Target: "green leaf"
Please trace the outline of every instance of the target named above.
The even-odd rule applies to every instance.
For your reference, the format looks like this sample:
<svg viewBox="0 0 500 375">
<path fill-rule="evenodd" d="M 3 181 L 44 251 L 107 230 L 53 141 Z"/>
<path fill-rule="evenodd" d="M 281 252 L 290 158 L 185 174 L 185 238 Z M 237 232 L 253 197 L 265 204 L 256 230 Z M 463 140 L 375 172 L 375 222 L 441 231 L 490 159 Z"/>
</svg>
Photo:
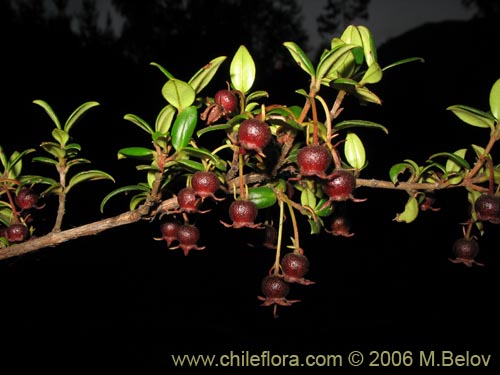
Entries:
<svg viewBox="0 0 500 375">
<path fill-rule="evenodd" d="M 465 159 L 464 160 L 467 149 L 464 148 L 456 151 L 452 154 L 455 157 L 451 158 L 453 157 L 448 158 L 447 162 L 445 167 L 447 172 L 456 172 L 460 170 L 462 168 L 470 169 L 470 165 Z"/>
<path fill-rule="evenodd" d="M 245 94 L 249 91 L 253 84 L 255 79 L 256 73 L 256 69 L 254 61 L 248 50 L 244 45 L 240 45 L 231 62 L 230 67 L 230 77 L 232 86 L 237 90 L 238 90 Z"/>
<path fill-rule="evenodd" d="M 125 114 L 124 119 L 131 122 L 139 127 L 143 130 L 150 134 L 153 134 L 153 130 L 151 127 L 145 120 L 138 116 L 133 114 Z"/>
<path fill-rule="evenodd" d="M 500 120 L 500 79 L 498 79 L 493 85 L 490 92 L 489 99 L 490 110 L 493 116 L 496 120 Z"/>
<path fill-rule="evenodd" d="M 258 209 L 262 209 L 267 208 L 273 206 L 276 202 L 276 197 L 275 192 L 271 188 L 263 186 L 264 187 L 259 187 L 249 188 L 248 190 L 249 196 L 248 194 L 248 199 L 254 203 L 255 203 Z"/>
<path fill-rule="evenodd" d="M 389 171 L 389 175 L 392 182 L 396 185 L 398 182 L 398 177 L 402 172 L 403 174 L 406 170 L 410 171 L 412 176 L 414 176 L 417 172 L 413 166 L 409 163 L 399 163 L 392 166 Z"/>
<path fill-rule="evenodd" d="M 0 145 L 0 161 L 5 169 L 7 169 L 8 165 L 8 161 L 7 160 L 6 155 L 2 147 Z"/>
<path fill-rule="evenodd" d="M 352 25 L 348 25 L 343 32 L 340 38 L 343 41 L 348 44 L 353 44 L 358 46 L 362 46 L 363 45 L 361 36 L 359 30 L 356 26 Z"/>
<path fill-rule="evenodd" d="M 36 162 L 40 162 L 46 164 L 53 165 L 57 165 L 58 163 L 58 161 L 47 157 L 34 157 L 33 156 L 32 161 Z"/>
<path fill-rule="evenodd" d="M 57 144 L 53 142 L 42 142 L 40 146 L 47 152 L 59 159 L 65 158 L 66 156 L 66 150 L 61 148 L 60 145 Z"/>
<path fill-rule="evenodd" d="M 58 185 L 58 182 L 54 179 L 42 176 L 32 175 L 24 175 L 19 178 L 19 180 L 23 185 L 28 184 L 43 184 L 52 186 L 57 185 Z"/>
<path fill-rule="evenodd" d="M 156 119 L 155 126 L 155 130 L 160 133 L 164 135 L 168 132 L 170 128 L 176 111 L 175 107 L 170 104 L 167 104 L 159 113 Z"/>
<path fill-rule="evenodd" d="M 447 108 L 447 110 L 451 110 L 459 119 L 468 124 L 474 126 L 482 128 L 490 128 L 493 132 L 495 124 L 495 118 L 491 115 L 487 113 L 471 107 L 463 105 L 454 105 Z"/>
<path fill-rule="evenodd" d="M 157 67 L 169 80 L 174 79 L 174 76 L 164 68 L 164 67 L 157 63 L 153 62 L 151 62 L 150 65 Z"/>
<path fill-rule="evenodd" d="M 384 133 L 388 134 L 388 132 L 387 128 L 380 124 L 373 122 L 365 120 L 348 120 L 335 124 L 334 128 L 338 130 L 342 130 L 355 127 L 374 128 L 382 130 Z"/>
<path fill-rule="evenodd" d="M 329 216 L 333 213 L 334 209 L 332 205 L 330 204 L 326 204 L 328 201 L 328 199 L 322 198 L 318 203 L 314 209 L 315 214 L 320 217 L 325 217 Z"/>
<path fill-rule="evenodd" d="M 89 164 L 91 163 L 90 160 L 83 158 L 78 158 L 68 161 L 68 163 L 66 165 L 68 169 L 73 166 L 83 164 Z"/>
<path fill-rule="evenodd" d="M 361 101 L 364 102 L 369 102 L 381 105 L 382 103 L 381 99 L 374 93 L 365 87 L 357 87 L 356 86 L 354 95 Z"/>
<path fill-rule="evenodd" d="M 308 206 L 311 208 L 315 208 L 317 204 L 316 197 L 313 191 L 307 187 L 302 190 L 300 200 L 301 198 L 301 205 L 304 206 Z"/>
<path fill-rule="evenodd" d="M 8 167 L 7 169 L 9 173 L 9 178 L 16 178 L 21 174 L 22 168 L 22 158 L 26 155 L 30 153 L 35 151 L 35 149 L 29 149 L 25 150 L 20 153 L 16 151 L 13 152 L 8 162 Z"/>
<path fill-rule="evenodd" d="M 429 157 L 429 161 L 437 157 L 446 157 L 448 160 L 447 165 L 452 165 L 456 164 L 456 167 L 461 167 L 467 169 L 471 169 L 470 165 L 464 158 L 459 155 L 462 151 L 464 155 L 465 154 L 464 150 L 460 150 L 459 149 L 458 154 L 446 152 L 442 152 L 434 154 Z M 449 160 L 450 161 L 454 164 L 448 164 Z M 458 169 L 452 169 L 451 171 L 460 170 Z"/>
<path fill-rule="evenodd" d="M 113 177 L 107 173 L 99 170 L 88 170 L 90 171 L 85 171 L 75 174 L 70 180 L 66 188 L 66 194 L 75 186 L 85 181 L 93 180 L 98 180 L 107 179 L 115 182 Z"/>
<path fill-rule="evenodd" d="M 49 116 L 55 125 L 58 129 L 62 129 L 61 124 L 56 114 L 49 104 L 46 102 L 42 100 L 34 100 L 33 103 L 38 105 L 42 107 L 46 112 Z"/>
<path fill-rule="evenodd" d="M 378 63 L 374 62 L 375 63 L 372 63 L 364 74 L 360 82 L 360 85 L 371 84 L 377 83 L 378 82 L 382 79 L 383 73 L 383 72 Z"/>
<path fill-rule="evenodd" d="M 188 106 L 181 111 L 177 117 L 173 125 L 171 134 L 172 136 L 172 145 L 174 149 L 178 151 L 188 145 L 190 141 L 195 129 L 197 124 L 198 116 L 197 108 L 194 106 Z"/>
<path fill-rule="evenodd" d="M 153 159 L 156 153 L 154 150 L 142 147 L 126 147 L 128 148 L 123 148 L 118 151 L 118 156 L 117 154 L 118 159 L 130 158 L 150 160 Z"/>
<path fill-rule="evenodd" d="M 412 222 L 417 218 L 419 212 L 419 208 L 417 199 L 415 197 L 411 196 L 408 200 L 402 213 L 397 214 L 395 220 L 399 222 L 411 223 Z"/>
<path fill-rule="evenodd" d="M 411 57 L 413 58 L 408 58 L 397 61 L 386 66 L 382 69 L 384 71 L 391 68 L 404 64 L 412 62 L 424 62 L 426 61 L 422 58 L 418 57 Z"/>
<path fill-rule="evenodd" d="M 63 147 L 64 147 L 69 139 L 69 134 L 65 131 L 61 129 L 55 128 L 52 131 L 52 135 L 55 140 Z"/>
<path fill-rule="evenodd" d="M 374 40 L 371 33 L 369 29 L 365 26 L 359 25 L 361 26 L 357 26 L 362 42 L 364 53 L 365 60 L 368 66 L 371 66 L 372 64 L 377 62 L 377 54 L 375 45 Z"/>
<path fill-rule="evenodd" d="M 247 96 L 246 101 L 248 103 L 252 101 L 255 101 L 262 98 L 268 98 L 269 96 L 268 92 L 266 91 L 256 91 L 251 93 Z"/>
<path fill-rule="evenodd" d="M 203 88 L 207 86 L 215 74 L 222 63 L 222 62 L 226 60 L 227 56 L 221 56 L 212 60 L 206 65 L 199 70 L 188 82 L 191 86 L 194 89 L 195 93 L 199 93 Z"/>
<path fill-rule="evenodd" d="M 205 166 L 201 163 L 193 160 L 187 159 L 181 159 L 176 161 L 176 164 L 181 165 L 185 169 L 191 172 L 199 171 L 203 171 L 205 170 Z"/>
<path fill-rule="evenodd" d="M 92 102 L 87 102 L 79 106 L 69 117 L 66 122 L 64 126 L 64 131 L 68 132 L 69 134 L 70 130 L 77 121 L 81 119 L 84 114 L 85 113 L 91 108 L 99 105 L 99 103 L 94 101 L 90 101 Z"/>
<path fill-rule="evenodd" d="M 316 79 L 321 80 L 325 77 L 330 76 L 339 70 L 338 67 L 346 62 L 342 58 L 348 54 L 349 54 L 352 49 L 358 47 L 354 44 L 345 44 L 338 47 L 329 51 L 319 63 L 317 68 Z"/>
<path fill-rule="evenodd" d="M 189 107 L 194 103 L 196 94 L 193 88 L 187 83 L 183 81 L 176 79 L 171 79 L 165 83 L 162 89 L 162 94 L 167 101 L 176 108 L 180 112 L 185 108 Z"/>
<path fill-rule="evenodd" d="M 146 193 L 146 194 L 150 192 L 150 188 L 144 185 L 138 184 L 140 185 L 132 185 L 121 187 L 115 190 L 114 190 L 105 196 L 101 202 L 100 206 L 100 210 L 102 214 L 104 207 L 109 200 L 113 197 L 119 194 L 126 193 L 133 191 L 141 191 Z"/>
<path fill-rule="evenodd" d="M 227 124 L 212 125 L 201 129 L 196 133 L 197 137 L 201 137 L 203 134 L 214 131 L 222 130 L 226 130 L 231 128 L 233 126 L 229 123 L 225 123 Z"/>
<path fill-rule="evenodd" d="M 354 133 L 348 132 L 345 143 L 344 148 L 344 153 L 347 161 L 349 165 L 358 170 L 361 170 L 365 166 L 366 162 L 366 158 L 365 149 L 363 144 L 359 137 Z"/>
<path fill-rule="evenodd" d="M 311 61 L 305 53 L 296 43 L 292 42 L 286 42 L 282 44 L 287 48 L 295 62 L 307 73 L 309 74 L 312 79 L 316 75 L 314 67 Z"/>
<path fill-rule="evenodd" d="M 220 159 L 217 155 L 213 154 L 212 151 L 202 148 L 196 148 L 188 146 L 185 146 L 182 150 L 182 154 L 188 155 L 192 157 L 195 157 L 200 159 L 209 160 L 213 161 L 214 163 L 218 163 Z"/>
</svg>

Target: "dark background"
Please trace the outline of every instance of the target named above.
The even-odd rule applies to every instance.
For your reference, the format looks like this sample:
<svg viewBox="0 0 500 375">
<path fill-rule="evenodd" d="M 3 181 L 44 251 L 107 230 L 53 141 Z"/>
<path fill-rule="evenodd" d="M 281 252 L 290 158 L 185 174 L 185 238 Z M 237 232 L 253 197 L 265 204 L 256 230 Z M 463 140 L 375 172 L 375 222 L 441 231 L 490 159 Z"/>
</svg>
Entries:
<svg viewBox="0 0 500 375">
<path fill-rule="evenodd" d="M 312 286 L 293 285 L 289 298 L 303 300 L 290 308 L 279 308 L 279 319 L 274 319 L 270 308 L 259 307 L 260 281 L 274 261 L 272 250 L 247 246 L 255 232 L 226 229 L 217 223 L 218 219 L 227 220 L 227 207 L 224 202 L 196 220 L 205 250 L 184 256 L 178 251 L 168 251 L 164 243 L 152 239 L 159 236 L 157 223 L 142 222 L 0 262 L 2 366 L 35 369 L 171 369 L 170 354 L 221 354 L 245 349 L 257 354 L 266 349 L 275 354 L 325 354 L 377 350 L 448 350 L 493 355 L 492 363 L 497 369 L 500 354 L 497 348 L 499 310 L 496 301 L 499 283 L 498 226 L 487 223 L 478 259 L 487 266 L 469 268 L 449 262 L 452 242 L 462 235 L 460 223 L 467 219 L 467 197 L 463 190 L 438 193 L 439 212 L 422 212 L 416 222 L 408 225 L 392 221 L 406 201 L 406 193 L 359 188 L 354 195 L 369 198 L 363 203 L 348 202 L 355 237 L 307 236 L 308 228 L 304 225 L 301 243 L 312 264 L 308 278 L 317 282 Z M 117 7 L 129 18 L 120 37 L 96 26 L 90 1 L 79 21 L 79 32 L 75 32 L 60 0 L 60 10 L 46 15 L 43 2 L 19 2 L 19 9 L 6 0 L 1 3 L 2 61 L 2 133 L 0 143 L 7 153 L 33 147 L 50 138 L 51 124 L 42 109 L 31 103 L 35 98 L 49 102 L 63 120 L 84 101 L 95 100 L 99 102 L 74 129 L 72 136 L 83 146 L 82 155 L 92 160 L 92 167 L 110 172 L 116 179 L 116 186 L 104 180 L 79 186 L 69 198 L 65 224 L 66 229 L 126 211 L 128 201 L 112 202 L 102 215 L 99 211 L 100 200 L 113 188 L 141 181 L 133 162 L 115 160 L 118 148 L 147 144 L 148 138 L 122 116 L 132 112 L 152 122 L 165 103 L 160 93 L 165 77 L 148 63 L 156 61 L 184 81 L 213 57 L 233 54 L 241 43 L 248 46 L 257 63 L 258 79 L 254 87 L 271 92 L 269 102 L 303 104 L 293 90 L 308 86 L 303 74 L 279 46 L 289 39 L 308 47 L 307 37 L 296 14 L 291 1 L 279 3 L 285 8 L 272 12 L 269 1 L 250 2 L 231 8 L 229 1 L 193 2 L 185 10 L 176 2 L 151 2 L 115 1 Z M 365 118 L 386 125 L 389 135 L 376 131 L 360 131 L 370 164 L 361 177 L 386 179 L 389 166 L 408 157 L 422 164 L 430 154 L 487 143 L 487 131 L 463 124 L 445 108 L 460 103 L 488 111 L 488 91 L 499 76 L 498 62 L 494 57 L 500 35 L 493 13 L 479 13 L 469 21 L 452 21 L 424 25 L 383 44 L 378 50 L 381 66 L 406 57 L 421 56 L 427 61 L 391 69 L 373 90 L 383 99 L 382 107 L 361 107 L 347 99 L 345 118 Z M 226 61 L 206 93 L 224 86 L 230 65 Z M 47 211 L 56 203 L 48 201 L 45 209 L 34 214 L 41 228 L 53 225 Z M 26 163 L 25 171 L 41 173 L 42 166 Z"/>
</svg>

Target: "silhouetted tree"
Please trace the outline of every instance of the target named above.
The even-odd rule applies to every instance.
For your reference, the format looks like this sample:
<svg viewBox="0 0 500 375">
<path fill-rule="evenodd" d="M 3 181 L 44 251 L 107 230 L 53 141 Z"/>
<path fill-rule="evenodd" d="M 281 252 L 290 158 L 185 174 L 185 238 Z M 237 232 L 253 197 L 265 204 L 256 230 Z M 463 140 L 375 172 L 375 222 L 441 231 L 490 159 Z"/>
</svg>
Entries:
<svg viewBox="0 0 500 375">
<path fill-rule="evenodd" d="M 488 0 L 461 0 L 465 7 L 472 8 L 476 8 L 477 14 L 474 16 L 484 18 L 489 18 L 498 17 L 500 13 L 500 2 L 496 1 Z"/>
<path fill-rule="evenodd" d="M 344 29 L 347 25 L 349 23 L 355 19 L 368 19 L 368 10 L 367 10 L 370 0 L 327 0 L 327 3 L 324 8 L 324 12 L 317 18 L 318 26 L 318 30 L 321 35 L 325 37 L 330 37 L 339 30 Z"/>
</svg>

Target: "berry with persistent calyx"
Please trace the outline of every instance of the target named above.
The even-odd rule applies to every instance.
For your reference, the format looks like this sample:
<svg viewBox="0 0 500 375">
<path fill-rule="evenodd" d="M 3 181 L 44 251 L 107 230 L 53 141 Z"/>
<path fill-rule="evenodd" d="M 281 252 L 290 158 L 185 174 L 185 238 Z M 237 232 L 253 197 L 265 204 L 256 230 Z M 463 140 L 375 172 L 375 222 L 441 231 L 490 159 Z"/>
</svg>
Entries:
<svg viewBox="0 0 500 375">
<path fill-rule="evenodd" d="M 6 237 L 9 242 L 14 243 L 22 242 L 26 240 L 28 236 L 29 232 L 27 226 L 21 223 L 13 223 L 6 229 L 5 234 Z"/>
<path fill-rule="evenodd" d="M 304 278 L 305 274 L 309 271 L 309 266 L 310 264 L 308 258 L 304 255 L 293 252 L 285 254 L 281 261 L 281 267 L 283 271 L 284 275 L 284 281 L 291 283 L 297 283 L 301 284 L 306 285 L 314 284 L 315 282 L 308 280 Z"/>
<path fill-rule="evenodd" d="M 235 94 L 231 91 L 226 89 L 221 90 L 217 91 L 214 97 L 214 102 L 219 105 L 223 108 L 223 115 L 229 115 L 236 111 L 238 104 L 238 100 Z"/>
<path fill-rule="evenodd" d="M 20 188 L 15 197 L 15 202 L 18 207 L 22 209 L 42 208 L 38 206 L 39 196 L 37 193 L 25 186 Z"/>
<path fill-rule="evenodd" d="M 462 263 L 469 267 L 470 267 L 474 264 L 481 266 L 485 265 L 474 260 L 479 252 L 480 248 L 478 242 L 473 238 L 467 238 L 463 237 L 465 238 L 460 238 L 455 241 L 452 247 L 453 254 L 455 255 L 455 259 L 448 259 L 454 263 Z"/>
<path fill-rule="evenodd" d="M 334 171 L 329 177 L 327 181 L 323 183 L 323 190 L 329 198 L 329 201 L 345 201 L 349 199 L 357 202 L 361 202 L 367 199 L 360 199 L 354 198 L 352 194 L 356 186 L 356 177 L 351 173 L 345 170 L 340 169 Z"/>
<path fill-rule="evenodd" d="M 278 305 L 283 306 L 289 306 L 295 303 L 300 301 L 298 300 L 288 300 L 286 297 L 288 296 L 290 289 L 288 283 L 283 280 L 280 276 L 274 275 L 269 275 L 264 277 L 261 283 L 261 290 L 264 295 L 256 297 L 262 302 L 261 306 L 270 306 L 274 305 L 273 313 L 275 318 L 277 317 L 276 311 Z"/>
<path fill-rule="evenodd" d="M 195 194 L 203 200 L 208 197 L 219 201 L 225 199 L 215 197 L 215 193 L 220 187 L 220 182 L 217 176 L 214 172 L 208 171 L 196 171 L 192 176 L 191 182 L 191 186 Z"/>
<path fill-rule="evenodd" d="M 341 214 L 339 215 L 334 215 L 331 220 L 330 223 L 330 230 L 326 229 L 325 230 L 326 232 L 331 234 L 335 236 L 352 237 L 355 233 L 350 232 L 350 221 L 345 217 L 346 216 Z"/>
<path fill-rule="evenodd" d="M 200 211 L 199 208 L 201 202 L 200 198 L 196 195 L 195 190 L 191 187 L 185 187 L 180 190 L 177 195 L 177 201 L 179 206 L 179 210 L 175 212 L 198 213 L 204 213 L 209 211 Z"/>
<path fill-rule="evenodd" d="M 156 239 L 159 240 L 164 240 L 167 242 L 167 246 L 170 247 L 173 242 L 177 240 L 177 234 L 179 229 L 179 225 L 177 222 L 169 221 L 165 222 L 160 225 L 160 229 L 162 236 L 163 237 Z"/>
<path fill-rule="evenodd" d="M 478 220 L 483 221 L 488 221 L 495 224 L 500 224 L 500 196 L 496 196 L 491 194 L 483 194 L 477 198 L 474 204 L 474 208 L 476 212 Z"/>
<path fill-rule="evenodd" d="M 326 170 L 330 167 L 332 162 L 332 158 L 331 153 L 327 147 L 319 145 L 309 145 L 300 149 L 297 155 L 297 163 L 299 168 L 299 172 L 301 176 L 316 176 L 322 178 L 327 178 Z"/>
<path fill-rule="evenodd" d="M 185 256 L 187 256 L 190 250 L 202 250 L 206 247 L 198 247 L 197 243 L 200 237 L 200 233 L 198 228 L 193 225 L 188 224 L 184 224 L 179 226 L 177 233 L 177 241 L 179 242 L 178 246 L 171 248 L 172 250 L 174 249 L 181 248 Z"/>
<path fill-rule="evenodd" d="M 268 124 L 263 121 L 254 118 L 243 120 L 243 122 L 240 125 L 238 131 L 238 139 L 241 146 L 244 150 L 254 151 L 262 155 L 262 151 L 269 143 L 271 139 L 272 135 L 271 130 Z"/>
<path fill-rule="evenodd" d="M 231 203 L 229 210 L 229 216 L 232 221 L 232 224 L 228 224 L 220 221 L 224 226 L 228 227 L 232 227 L 236 229 L 245 227 L 252 228 L 262 228 L 262 225 L 260 223 L 256 224 L 254 222 L 257 217 L 258 213 L 258 209 L 255 203 L 251 201 L 247 200 L 236 200 Z"/>
</svg>

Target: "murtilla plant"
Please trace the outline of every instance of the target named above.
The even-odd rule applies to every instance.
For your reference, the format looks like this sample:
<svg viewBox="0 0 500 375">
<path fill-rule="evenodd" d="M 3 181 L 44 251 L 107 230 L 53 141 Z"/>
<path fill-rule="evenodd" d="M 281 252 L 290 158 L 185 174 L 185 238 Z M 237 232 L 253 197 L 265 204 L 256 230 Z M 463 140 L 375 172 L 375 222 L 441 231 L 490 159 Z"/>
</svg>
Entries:
<svg viewBox="0 0 500 375">
<path fill-rule="evenodd" d="M 113 179 L 106 173 L 95 170 L 80 172 L 67 179 L 70 167 L 89 162 L 77 156 L 81 146 L 70 142 L 69 132 L 76 120 L 97 102 L 82 104 L 62 125 L 50 106 L 42 100 L 34 101 L 45 110 L 56 126 L 52 133 L 55 142 L 43 142 L 40 147 L 51 156 L 32 159 L 56 168 L 59 178 L 22 175 L 21 161 L 32 149 L 7 157 L 0 147 L 0 160 L 4 169 L 0 182 L 1 259 L 59 243 L 71 235 L 75 238 L 141 220 L 159 221 L 161 236 L 156 238 L 167 248 L 179 249 L 188 256 L 209 256 L 209 251 L 190 251 L 205 249 L 197 244 L 204 228 L 195 226 L 197 216 L 214 214 L 213 205 L 221 205 L 233 223 L 224 222 L 225 218 L 215 221 L 222 230 L 258 230 L 265 241 L 251 245 L 274 254 L 268 273 L 262 276 L 262 295 L 257 296 L 264 306 L 272 306 L 275 317 L 277 306 L 290 306 L 299 300 L 287 298 L 294 288 L 315 283 L 305 278 L 310 267 L 308 250 L 301 247 L 300 218 L 308 222 L 311 236 L 326 232 L 334 236 L 353 237 L 345 210 L 347 204 L 365 200 L 354 196 L 354 190 L 362 187 L 398 190 L 406 193 L 401 210 L 393 219 L 401 223 L 413 223 L 421 211 L 437 211 L 434 192 L 454 188 L 463 188 L 467 193 L 468 218 L 464 224 L 464 235 L 451 246 L 454 257 L 451 261 L 469 266 L 481 264 L 475 261 L 481 237 L 488 226 L 499 222 L 499 205 L 500 165 L 494 165 L 492 150 L 500 135 L 500 78 L 492 85 L 489 98 L 489 111 L 484 111 L 464 105 L 454 105 L 446 108 L 465 123 L 489 131 L 489 141 L 483 146 L 472 144 L 472 154 L 467 148 L 439 152 L 429 156 L 423 164 L 406 158 L 389 167 L 387 181 L 365 177 L 367 163 L 365 147 L 357 129 L 371 129 L 388 133 L 385 126 L 371 121 L 345 118 L 343 103 L 348 96 L 365 105 L 381 105 L 382 101 L 370 85 L 380 82 L 388 70 L 407 63 L 424 61 L 418 57 L 401 60 L 384 67 L 380 66 L 371 33 L 366 27 L 349 25 L 339 37 L 333 38 L 315 65 L 296 43 L 289 41 L 282 44 L 308 79 L 309 87 L 296 90 L 301 105 L 269 102 L 268 91 L 253 90 L 257 69 L 250 52 L 241 44 L 230 61 L 227 85 L 214 90 L 213 97 L 203 92 L 226 60 L 226 56 L 215 57 L 185 81 L 179 78 L 157 63 L 151 63 L 166 80 L 160 91 L 165 102 L 152 122 L 129 112 L 123 118 L 149 135 L 147 144 L 124 147 L 118 150 L 118 159 L 136 159 L 139 182 L 118 188 L 108 193 L 101 201 L 101 213 L 109 200 L 129 193 L 128 212 L 87 225 L 83 229 L 65 234 L 65 238 L 41 236 L 30 238 L 33 227 L 26 233 L 30 210 L 39 207 L 27 198 L 27 188 L 39 191 L 38 185 L 49 186 L 39 194 L 42 199 L 52 193 L 58 195 L 60 203 L 52 236 L 60 230 L 66 196 L 74 185 L 88 179 Z M 220 136 L 216 142 L 208 133 Z M 200 211 L 202 204 L 212 206 Z M 19 202 L 15 202 L 15 194 L 20 194 Z M 326 97 L 334 97 L 330 104 Z"/>
</svg>

